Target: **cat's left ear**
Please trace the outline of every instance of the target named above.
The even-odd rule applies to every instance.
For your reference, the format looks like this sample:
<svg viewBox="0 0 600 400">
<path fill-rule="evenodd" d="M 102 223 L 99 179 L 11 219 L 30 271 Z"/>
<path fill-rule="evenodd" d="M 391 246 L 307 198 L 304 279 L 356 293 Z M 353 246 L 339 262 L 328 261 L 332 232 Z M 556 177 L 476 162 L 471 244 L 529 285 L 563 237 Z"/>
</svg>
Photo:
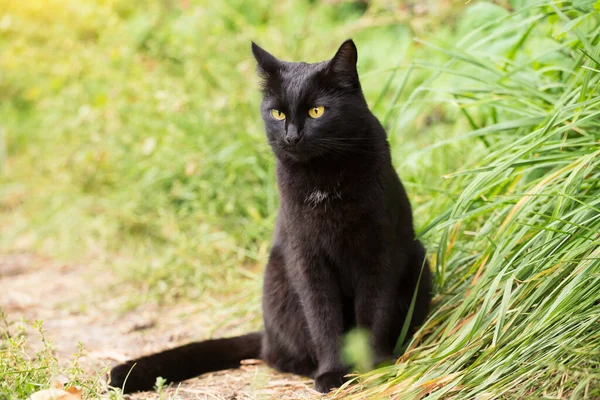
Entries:
<svg viewBox="0 0 600 400">
<path fill-rule="evenodd" d="M 277 73 L 281 67 L 281 61 L 265 50 L 252 41 L 252 52 L 257 62 L 257 68 L 258 72 L 262 77 L 266 78 L 273 75 Z"/>
<path fill-rule="evenodd" d="M 348 39 L 340 46 L 335 55 L 330 61 L 328 66 L 328 70 L 345 83 L 354 86 L 360 87 L 357 69 L 357 49 L 352 39 Z"/>
</svg>

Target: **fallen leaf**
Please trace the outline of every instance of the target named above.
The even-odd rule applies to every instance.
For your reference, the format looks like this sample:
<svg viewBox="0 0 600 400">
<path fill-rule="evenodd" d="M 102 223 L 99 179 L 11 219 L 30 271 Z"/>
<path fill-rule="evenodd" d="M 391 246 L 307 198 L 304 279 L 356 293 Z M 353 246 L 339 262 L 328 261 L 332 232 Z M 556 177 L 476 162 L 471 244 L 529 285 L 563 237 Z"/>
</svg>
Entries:
<svg viewBox="0 0 600 400">
<path fill-rule="evenodd" d="M 71 387 L 65 390 L 62 385 L 61 381 L 55 381 L 51 383 L 52 388 L 41 390 L 32 394 L 27 400 L 82 400 L 82 390 L 76 387 Z"/>
</svg>

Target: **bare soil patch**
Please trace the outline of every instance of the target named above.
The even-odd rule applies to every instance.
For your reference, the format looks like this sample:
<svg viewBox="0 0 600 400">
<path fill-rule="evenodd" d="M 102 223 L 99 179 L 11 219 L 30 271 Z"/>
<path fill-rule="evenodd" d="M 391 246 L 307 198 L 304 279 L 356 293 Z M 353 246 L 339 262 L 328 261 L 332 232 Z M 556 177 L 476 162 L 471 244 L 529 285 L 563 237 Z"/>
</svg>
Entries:
<svg viewBox="0 0 600 400">
<path fill-rule="evenodd" d="M 200 312 L 197 304 L 179 304 L 169 308 L 144 306 L 125 313 L 115 311 L 127 301 L 127 294 L 116 294 L 108 301 L 101 291 L 102 287 L 108 287 L 114 278 L 107 271 L 102 273 L 82 265 L 69 265 L 28 253 L 0 254 L 0 303 L 10 319 L 43 320 L 47 338 L 54 343 L 56 354 L 61 363 L 68 364 L 78 349 L 80 341 L 86 350 L 81 362 L 82 367 L 91 374 L 98 374 L 102 369 L 133 357 L 203 338 L 202 322 L 210 317 Z M 170 387 L 166 392 L 167 398 L 190 399 L 305 399 L 320 397 L 312 388 L 312 381 L 301 377 L 276 372 L 259 361 L 248 360 L 241 368 L 208 374 Z M 131 399 L 158 399 L 156 393 L 148 392 L 127 396 Z"/>
</svg>

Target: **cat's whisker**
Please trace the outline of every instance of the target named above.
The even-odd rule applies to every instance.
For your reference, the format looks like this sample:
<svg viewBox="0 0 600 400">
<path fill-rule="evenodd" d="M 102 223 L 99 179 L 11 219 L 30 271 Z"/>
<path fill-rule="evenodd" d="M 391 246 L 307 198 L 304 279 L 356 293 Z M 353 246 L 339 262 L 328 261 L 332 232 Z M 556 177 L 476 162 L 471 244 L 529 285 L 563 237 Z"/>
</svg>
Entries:
<svg viewBox="0 0 600 400">
<path fill-rule="evenodd" d="M 348 144 L 344 145 L 339 143 L 334 145 L 328 143 L 325 145 L 318 148 L 330 150 L 332 151 L 335 150 L 341 153 L 364 154 L 380 154 L 377 150 L 369 147 L 359 146 L 355 146 Z"/>
</svg>

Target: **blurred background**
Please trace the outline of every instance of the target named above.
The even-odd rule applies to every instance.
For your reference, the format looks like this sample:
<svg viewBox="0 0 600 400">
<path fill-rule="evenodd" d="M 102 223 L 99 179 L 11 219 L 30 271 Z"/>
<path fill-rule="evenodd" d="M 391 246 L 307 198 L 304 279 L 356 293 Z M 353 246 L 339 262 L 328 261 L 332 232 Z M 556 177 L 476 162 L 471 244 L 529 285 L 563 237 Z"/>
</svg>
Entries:
<svg viewBox="0 0 600 400">
<path fill-rule="evenodd" d="M 457 160 L 438 160 L 417 151 L 450 135 L 456 112 L 440 107 L 414 105 L 399 112 L 405 98 L 432 72 L 408 67 L 419 56 L 431 62 L 445 58 L 413 40 L 416 36 L 445 38 L 451 31 L 468 29 L 469 20 L 457 21 L 463 7 L 459 2 L 348 2 L 344 1 L 256 2 L 126 1 L 30 1 L 25 3 L 3 2 L 0 28 L 2 36 L 1 121 L 3 132 L 0 245 L 3 251 L 34 251 L 63 259 L 85 259 L 111 269 L 135 288 L 139 301 L 168 302 L 179 296 L 198 298 L 207 290 L 229 294 L 233 285 L 259 274 L 268 252 L 278 200 L 274 174 L 274 160 L 265 139 L 259 111 L 260 97 L 250 45 L 251 39 L 282 59 L 315 62 L 331 58 L 342 41 L 353 36 L 359 49 L 359 68 L 368 102 L 389 131 L 397 167 L 408 186 L 416 208 L 423 208 L 443 174 L 458 169 L 471 149 L 457 150 Z M 417 211 L 420 223 L 427 221 L 427 211 Z M 501 12 L 504 8 L 488 4 L 488 12 Z"/>
<path fill-rule="evenodd" d="M 435 311 L 429 324 L 412 346 L 429 345 L 439 350 L 479 343 L 465 359 L 436 354 L 448 364 L 419 364 L 425 380 L 446 377 L 432 392 L 463 378 L 461 398 L 475 393 L 529 395 L 547 384 L 550 393 L 573 393 L 577 384 L 567 390 L 562 375 L 547 366 L 531 375 L 500 360 L 505 376 L 519 373 L 531 382 L 515 388 L 506 383 L 500 389 L 480 377 L 499 367 L 486 362 L 502 338 L 504 322 L 544 303 L 555 297 L 535 276 L 552 276 L 558 265 L 570 265 L 551 285 L 568 285 L 598 245 L 595 195 L 598 191 L 598 27 L 600 3 L 586 0 L 569 2 L 513 0 L 463 2 L 452 0 L 402 1 L 245 1 L 31 0 L 24 2 L 0 0 L 0 287 L 7 331 L 24 331 L 18 319 L 42 319 L 57 341 L 66 325 L 54 321 L 96 315 L 71 332 L 66 348 L 81 340 L 87 346 L 109 348 L 113 342 L 127 355 L 166 347 L 155 338 L 164 334 L 168 343 L 241 332 L 260 327 L 261 274 L 267 258 L 278 201 L 273 157 L 264 137 L 251 39 L 283 60 L 317 62 L 330 58 L 343 40 L 352 36 L 359 50 L 358 67 L 367 101 L 388 131 L 395 166 L 410 194 L 418 230 L 430 253 L 436 281 Z M 94 320 L 117 327 L 138 315 L 151 315 L 133 333 L 135 342 L 118 342 L 123 332 L 87 337 Z M 52 374 L 42 372 L 1 385 L 6 397 L 24 395 L 44 386 Z M 27 359 L 27 341 L 2 343 L 13 352 L 1 362 L 0 377 L 13 375 Z M 61 357 L 47 356 L 36 364 L 60 370 Z M 580 378 L 589 383 L 598 378 L 583 368 Z M 598 283 L 598 264 L 591 262 L 594 289 Z M 203 321 L 185 322 L 185 318 L 202 313 Z M 584 307 L 592 304 L 575 297 L 569 300 Z M 599 339 L 574 335 L 584 344 Z M 576 281 L 566 293 L 576 293 Z"/>
</svg>

